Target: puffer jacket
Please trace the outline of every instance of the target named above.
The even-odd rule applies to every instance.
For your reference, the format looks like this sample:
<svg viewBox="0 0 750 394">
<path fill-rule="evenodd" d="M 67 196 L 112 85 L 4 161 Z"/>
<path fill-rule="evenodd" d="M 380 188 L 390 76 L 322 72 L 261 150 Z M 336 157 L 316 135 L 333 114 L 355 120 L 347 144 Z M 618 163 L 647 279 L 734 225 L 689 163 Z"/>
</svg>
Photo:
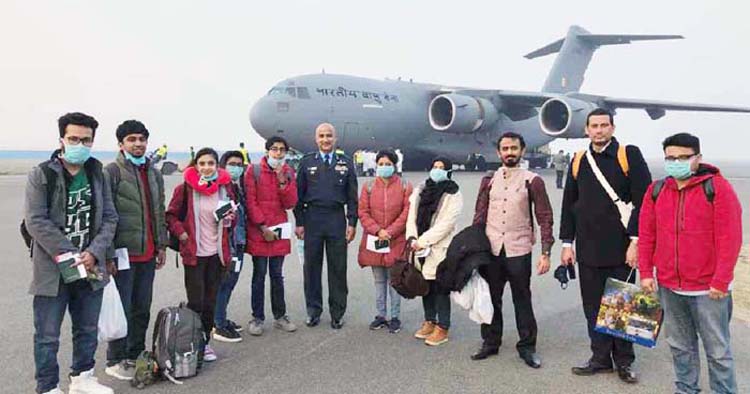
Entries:
<svg viewBox="0 0 750 394">
<path fill-rule="evenodd" d="M 454 236 L 449 246 L 446 257 L 437 268 L 436 279 L 440 289 L 444 291 L 461 291 L 470 279 L 474 271 L 481 266 L 492 263 L 493 259 L 492 251 L 490 242 L 486 234 L 484 224 L 475 224 L 464 229 Z"/>
<path fill-rule="evenodd" d="M 387 184 L 382 178 L 378 177 L 364 185 L 360 195 L 358 207 L 358 215 L 364 230 L 359 248 L 358 260 L 360 267 L 371 266 L 378 266 L 391 267 L 403 253 L 406 246 L 405 230 L 409 207 L 409 198 L 413 189 L 411 184 L 394 175 L 390 179 Z M 376 236 L 381 229 L 385 229 L 391 236 L 390 247 L 390 252 L 386 254 L 373 252 L 367 249 L 367 239 L 368 235 Z"/>
<path fill-rule="evenodd" d="M 652 199 L 653 183 L 647 190 L 640 213 L 639 250 L 639 268 L 642 279 L 654 278 L 654 268 L 659 285 L 672 290 L 696 291 L 716 289 L 726 293 L 732 280 L 742 241 L 742 208 L 731 185 L 720 173 L 716 167 L 703 164 L 684 188 L 679 191 L 675 179 L 667 178 L 655 203 Z M 714 190 L 714 201 L 709 203 L 702 184 L 707 178 L 712 178 Z"/>
<path fill-rule="evenodd" d="M 253 256 L 271 257 L 288 255 L 291 250 L 291 244 L 289 239 L 284 239 L 268 242 L 262 237 L 262 233 L 259 228 L 260 224 L 270 227 L 289 222 L 287 211 L 295 207 L 298 198 L 296 177 L 292 168 L 287 164 L 283 165 L 282 171 L 288 179 L 284 187 L 280 187 L 277 175 L 267 162 L 267 158 L 263 157 L 257 165 L 261 166 L 259 180 L 255 180 L 255 172 L 252 165 L 246 169 L 244 178 L 245 186 L 247 214 L 248 218 L 246 251 Z"/>
<path fill-rule="evenodd" d="M 166 219 L 170 233 L 178 236 L 184 232 L 188 233 L 188 239 L 180 244 L 180 255 L 185 266 L 197 266 L 197 235 L 200 230 L 198 225 L 199 200 L 202 196 L 186 181 L 177 185 L 174 190 L 166 215 Z M 219 237 L 220 249 L 219 257 L 223 266 L 229 266 L 231 259 L 230 236 L 229 227 L 224 226 L 222 222 L 216 222 L 219 229 Z M 223 169 L 218 169 L 219 174 L 217 181 L 220 185 L 218 191 L 220 200 L 236 199 L 231 187 L 231 176 Z M 187 208 L 184 222 L 179 217 L 184 203 Z M 197 170 L 190 166 L 185 172 L 186 178 Z"/>
</svg>

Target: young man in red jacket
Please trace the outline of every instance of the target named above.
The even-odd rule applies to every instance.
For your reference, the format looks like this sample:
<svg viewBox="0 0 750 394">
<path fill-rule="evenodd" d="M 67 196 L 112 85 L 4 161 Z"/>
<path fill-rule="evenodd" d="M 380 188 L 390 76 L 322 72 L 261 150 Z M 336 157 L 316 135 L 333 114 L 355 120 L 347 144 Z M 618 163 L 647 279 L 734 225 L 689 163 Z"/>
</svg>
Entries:
<svg viewBox="0 0 750 394">
<path fill-rule="evenodd" d="M 737 388 L 730 342 L 729 323 L 732 309 L 731 284 L 742 241 L 741 207 L 733 188 L 716 167 L 701 163 L 700 144 L 698 137 L 682 132 L 663 141 L 667 178 L 652 184 L 647 191 L 640 214 L 639 266 L 643 290 L 655 292 L 654 268 L 659 285 L 660 299 L 665 312 L 665 322 L 676 375 L 676 392 L 699 393 L 700 362 L 698 340 L 700 335 L 707 356 L 711 391 L 718 393 L 737 393 Z"/>
</svg>

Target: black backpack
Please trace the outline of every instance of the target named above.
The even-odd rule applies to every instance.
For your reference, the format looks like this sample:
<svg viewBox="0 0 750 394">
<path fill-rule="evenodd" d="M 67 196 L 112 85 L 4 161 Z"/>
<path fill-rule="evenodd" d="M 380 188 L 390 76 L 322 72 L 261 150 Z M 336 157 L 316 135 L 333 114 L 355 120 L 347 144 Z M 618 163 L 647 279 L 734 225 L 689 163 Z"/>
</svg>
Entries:
<svg viewBox="0 0 750 394">
<path fill-rule="evenodd" d="M 188 188 L 187 183 L 183 183 L 182 194 L 182 199 L 183 203 L 178 214 L 178 219 L 183 223 L 187 215 L 187 190 Z M 171 232 L 169 232 L 169 242 L 168 247 L 174 251 L 179 253 L 180 245 L 179 234 L 174 234 Z"/>
<path fill-rule="evenodd" d="M 160 310 L 156 318 L 152 341 L 152 355 L 158 366 L 159 373 L 165 378 L 177 384 L 182 384 L 176 379 L 196 376 L 202 366 L 206 339 L 200 316 L 182 303 L 176 307 L 167 307 Z"/>
<path fill-rule="evenodd" d="M 715 190 L 713 182 L 713 178 L 706 178 L 701 184 L 705 195 L 708 202 L 713 203 L 715 196 Z M 654 183 L 653 190 L 652 188 L 651 198 L 654 203 L 657 201 L 658 197 L 664 186 L 666 179 L 660 179 Z"/>
<path fill-rule="evenodd" d="M 57 173 L 49 167 L 51 160 L 44 161 L 39 166 L 43 173 L 46 181 L 46 189 L 47 207 L 51 207 L 52 200 L 56 185 L 57 177 Z M 33 251 L 34 239 L 28 231 L 24 217 L 20 224 L 20 232 L 25 244 L 29 250 L 29 256 L 33 258 Z"/>
</svg>

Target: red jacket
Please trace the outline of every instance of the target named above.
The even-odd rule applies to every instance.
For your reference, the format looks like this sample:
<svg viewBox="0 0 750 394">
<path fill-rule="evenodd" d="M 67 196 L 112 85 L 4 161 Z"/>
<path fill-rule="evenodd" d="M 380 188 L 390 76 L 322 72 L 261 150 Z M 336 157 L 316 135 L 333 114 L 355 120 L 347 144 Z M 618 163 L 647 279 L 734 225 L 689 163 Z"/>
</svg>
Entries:
<svg viewBox="0 0 750 394">
<path fill-rule="evenodd" d="M 402 184 L 401 178 L 393 175 L 387 185 L 380 177 L 367 182 L 362 188 L 358 206 L 358 215 L 362 226 L 364 230 L 359 248 L 358 260 L 361 267 L 370 266 L 381 266 L 390 267 L 403 252 L 406 245 L 405 232 L 408 213 L 410 204 L 409 199 L 413 189 L 412 184 L 406 183 Z M 376 235 L 381 229 L 385 229 L 391 236 L 390 253 L 386 254 L 375 253 L 366 249 L 368 235 Z M 371 191 L 367 190 L 371 184 Z"/>
<path fill-rule="evenodd" d="M 269 227 L 288 222 L 287 210 L 294 208 L 298 200 L 296 181 L 294 171 L 289 165 L 284 164 L 282 170 L 287 179 L 285 187 L 280 187 L 276 173 L 268 165 L 266 157 L 263 157 L 257 165 L 261 165 L 260 179 L 256 180 L 253 164 L 246 169 L 244 179 L 247 211 L 248 215 L 246 252 L 254 256 L 261 256 L 265 257 L 282 256 L 289 254 L 291 249 L 290 240 L 285 239 L 269 242 L 265 241 L 259 228 L 261 224 Z"/>
<path fill-rule="evenodd" d="M 169 206 L 165 214 L 169 232 L 178 236 L 184 232 L 188 233 L 188 240 L 181 243 L 179 252 L 185 266 L 193 266 L 197 265 L 197 251 L 194 198 L 194 193 L 193 186 L 190 185 L 191 180 L 190 176 L 195 174 L 195 168 L 189 167 L 184 173 L 185 181 L 177 185 L 174 190 Z M 229 228 L 222 226 L 222 232 L 220 236 L 222 243 L 222 252 L 220 259 L 224 266 L 228 266 L 231 261 L 230 245 L 229 244 L 230 237 Z M 235 196 L 230 186 L 231 182 L 231 176 L 223 169 L 218 169 L 219 173 L 217 181 L 219 183 L 229 199 L 235 200 Z M 184 203 L 187 208 L 184 222 L 179 220 L 180 211 L 181 211 Z M 183 196 L 187 196 L 187 201 L 183 202 Z M 187 186 L 187 193 L 182 191 Z"/>
<path fill-rule="evenodd" d="M 653 183 L 646 191 L 640 214 L 639 247 L 639 268 L 642 279 L 653 278 L 654 267 L 659 285 L 672 290 L 697 291 L 713 288 L 726 292 L 733 279 L 733 273 L 742 243 L 741 205 L 731 185 L 715 167 L 703 164 L 682 190 L 678 190 L 676 180 L 667 178 L 656 202 L 652 200 Z M 713 203 L 708 201 L 701 182 L 712 177 L 715 192 Z"/>
</svg>

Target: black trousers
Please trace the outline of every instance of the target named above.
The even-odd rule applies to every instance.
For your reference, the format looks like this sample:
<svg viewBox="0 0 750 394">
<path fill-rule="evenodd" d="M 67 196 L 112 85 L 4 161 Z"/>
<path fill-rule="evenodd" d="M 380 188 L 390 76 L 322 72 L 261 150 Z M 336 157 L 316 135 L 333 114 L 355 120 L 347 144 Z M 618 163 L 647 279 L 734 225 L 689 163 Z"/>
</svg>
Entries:
<svg viewBox="0 0 750 394">
<path fill-rule="evenodd" d="M 583 307 L 588 326 L 588 331 L 591 343 L 592 361 L 598 365 L 611 367 L 613 360 L 616 367 L 629 366 L 635 361 L 635 355 L 632 343 L 615 337 L 594 331 L 597 317 L 607 278 L 612 277 L 624 281 L 628 278 L 632 268 L 624 264 L 616 267 L 595 267 L 579 264 L 579 277 Z M 635 274 L 630 279 L 631 284 L 635 282 Z"/>
<path fill-rule="evenodd" d="M 197 266 L 184 266 L 185 275 L 184 277 L 186 290 L 188 301 L 187 307 L 200 315 L 207 342 L 210 338 L 212 330 L 214 326 L 214 316 L 217 291 L 225 271 L 218 255 L 206 257 L 197 257 Z"/>
<path fill-rule="evenodd" d="M 145 342 L 146 334 L 149 324 L 152 300 L 153 284 L 155 276 L 155 259 L 150 261 L 142 263 L 131 263 L 131 269 L 117 272 L 114 278 L 128 323 L 128 335 L 124 338 L 109 342 L 107 352 L 107 365 L 111 366 L 123 360 L 136 360 L 142 351 L 146 349 Z"/>
<path fill-rule="evenodd" d="M 501 347 L 503 330 L 502 297 L 506 283 L 510 283 L 519 340 L 515 346 L 520 354 L 536 352 L 537 331 L 537 325 L 533 310 L 530 287 L 531 269 L 531 253 L 522 256 L 506 257 L 504 248 L 499 256 L 495 256 L 494 261 L 490 264 L 479 267 L 479 272 L 489 285 L 494 312 L 491 324 L 481 324 L 481 334 L 485 347 L 496 348 Z"/>
<path fill-rule="evenodd" d="M 564 169 L 563 171 L 559 170 L 556 170 L 556 185 L 557 189 L 562 189 L 563 187 Z"/>
<path fill-rule="evenodd" d="M 307 313 L 311 317 L 319 317 L 322 313 L 322 274 L 324 251 L 327 263 L 328 283 L 328 301 L 331 318 L 335 320 L 340 320 L 346 311 L 348 291 L 346 270 L 347 266 L 347 243 L 345 237 L 346 228 L 347 224 L 343 208 L 324 208 L 310 207 L 305 211 L 304 258 L 303 274 L 304 278 L 304 289 Z"/>
</svg>

